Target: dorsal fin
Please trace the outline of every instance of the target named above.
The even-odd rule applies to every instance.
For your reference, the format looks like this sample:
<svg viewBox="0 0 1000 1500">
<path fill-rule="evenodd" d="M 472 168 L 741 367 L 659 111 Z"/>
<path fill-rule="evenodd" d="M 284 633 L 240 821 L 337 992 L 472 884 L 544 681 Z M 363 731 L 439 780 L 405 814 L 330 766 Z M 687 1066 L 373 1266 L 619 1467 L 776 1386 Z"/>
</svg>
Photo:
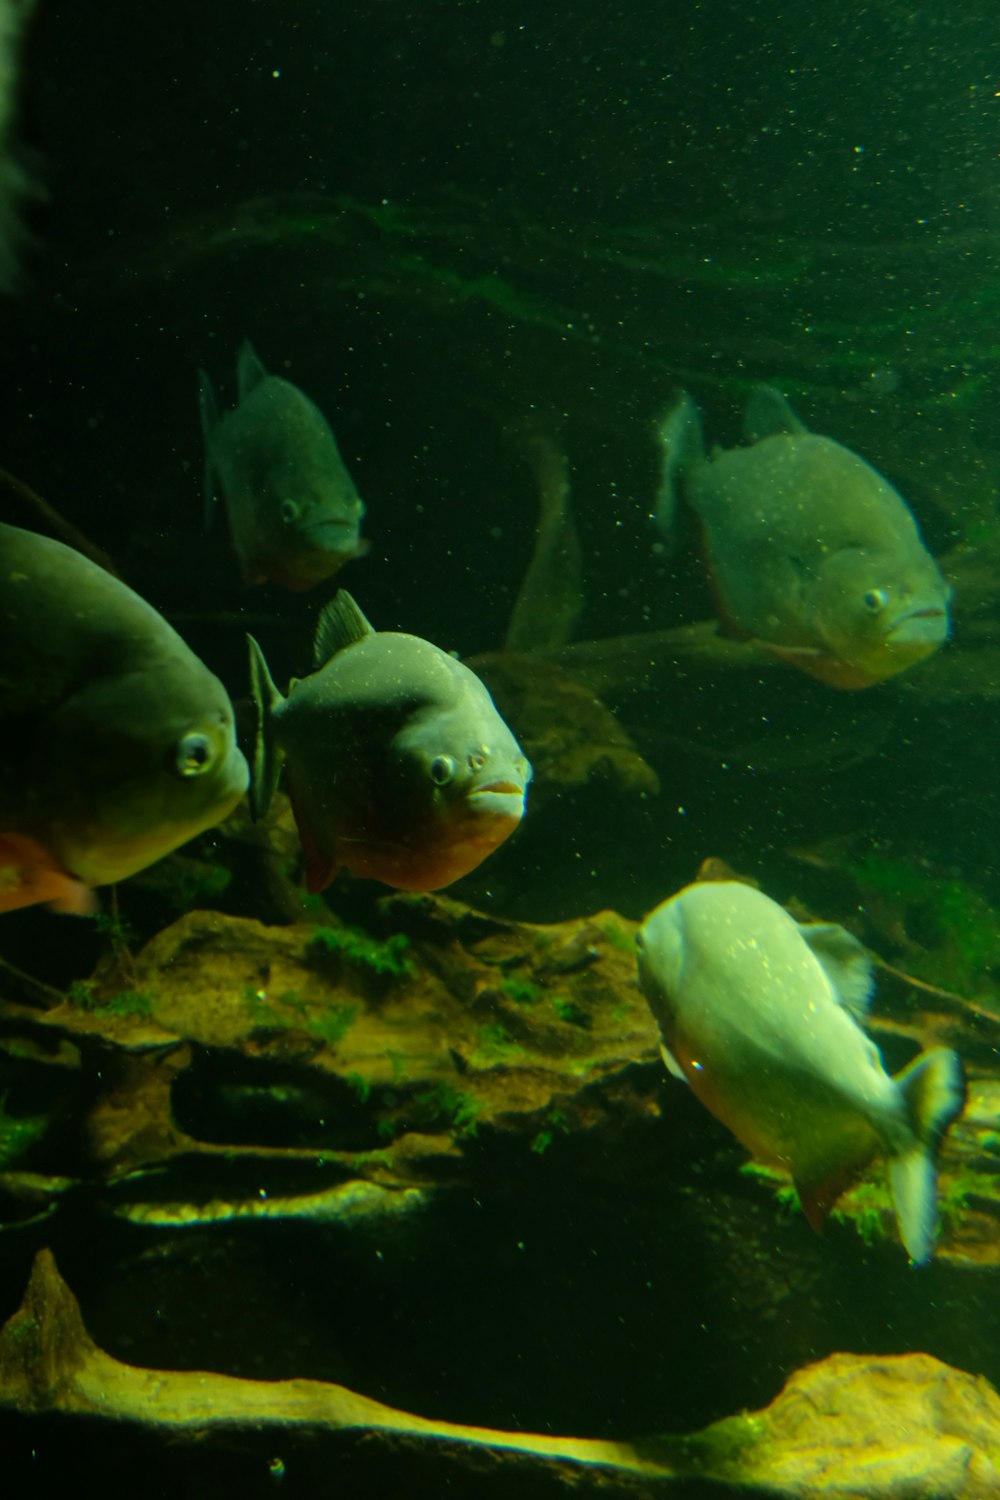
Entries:
<svg viewBox="0 0 1000 1500">
<path fill-rule="evenodd" d="M 676 516 L 679 502 L 679 486 L 685 470 L 704 461 L 705 449 L 698 409 L 688 392 L 680 391 L 675 397 L 672 405 L 659 424 L 657 433 L 661 452 L 661 464 L 659 486 L 654 504 L 655 520 L 667 547 L 672 550 L 677 540 Z"/>
<path fill-rule="evenodd" d="M 798 418 L 781 392 L 772 386 L 760 384 L 753 390 L 747 405 L 744 418 L 744 435 L 747 441 L 753 443 L 778 434 L 790 434 L 799 435 L 807 433 L 809 429 Z"/>
<path fill-rule="evenodd" d="M 867 1016 L 874 986 L 873 966 L 867 951 L 857 939 L 839 924 L 814 923 L 800 927 L 801 934 L 828 977 L 837 999 L 860 1022 Z"/>
<path fill-rule="evenodd" d="M 268 373 L 249 340 L 245 339 L 239 349 L 237 359 L 237 379 L 239 400 L 243 401 L 260 384 L 268 378 Z"/>
<path fill-rule="evenodd" d="M 335 597 L 325 605 L 320 614 L 315 635 L 313 655 L 314 667 L 318 670 L 338 652 L 375 632 L 374 628 L 366 618 L 354 599 L 346 590 L 340 589 Z"/>
</svg>

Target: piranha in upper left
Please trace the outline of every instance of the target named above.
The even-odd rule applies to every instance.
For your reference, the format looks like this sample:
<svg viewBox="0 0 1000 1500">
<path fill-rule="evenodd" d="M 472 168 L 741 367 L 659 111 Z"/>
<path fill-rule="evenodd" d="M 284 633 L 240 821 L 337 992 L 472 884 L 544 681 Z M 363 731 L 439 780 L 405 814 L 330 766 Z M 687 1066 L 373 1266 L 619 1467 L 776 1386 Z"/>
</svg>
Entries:
<svg viewBox="0 0 1000 1500">
<path fill-rule="evenodd" d="M 0 912 L 47 901 L 61 911 L 86 912 L 96 905 L 91 888 L 125 879 L 226 817 L 247 789 L 248 767 L 236 744 L 233 711 L 224 687 L 155 610 L 118 579 L 62 543 L 0 523 Z"/>
<path fill-rule="evenodd" d="M 238 406 L 221 415 L 212 383 L 205 370 L 199 371 L 199 404 L 205 448 L 204 491 L 206 522 L 211 520 L 217 492 L 224 498 L 231 535 L 244 582 L 247 586 L 270 580 L 294 591 L 305 591 L 335 574 L 348 560 L 364 554 L 368 545 L 359 539 L 359 528 L 365 509 L 321 410 L 293 383 L 268 373 L 249 342 L 244 340 L 237 359 Z"/>
</svg>

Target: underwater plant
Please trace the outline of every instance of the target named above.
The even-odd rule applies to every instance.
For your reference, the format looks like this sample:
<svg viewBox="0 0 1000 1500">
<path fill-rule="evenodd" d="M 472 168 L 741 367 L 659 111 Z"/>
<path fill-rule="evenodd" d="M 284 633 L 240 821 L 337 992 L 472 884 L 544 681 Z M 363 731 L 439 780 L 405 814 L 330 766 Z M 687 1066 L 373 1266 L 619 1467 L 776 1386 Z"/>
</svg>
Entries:
<svg viewBox="0 0 1000 1500">
<path fill-rule="evenodd" d="M 543 991 L 535 982 L 522 976 L 510 975 L 501 979 L 499 987 L 502 993 L 516 1004 L 526 1007 L 534 1006 L 542 997 Z"/>
<path fill-rule="evenodd" d="M 152 1015 L 154 998 L 149 992 L 132 988 L 125 988 L 110 994 L 99 994 L 94 981 L 74 980 L 68 988 L 65 996 L 69 1002 L 91 1013 L 110 1017 L 146 1019 Z"/>
<path fill-rule="evenodd" d="M 9 1091 L 4 1091 L 0 1096 L 0 1170 L 16 1165 L 44 1135 L 50 1123 L 47 1115 L 21 1115 L 11 1110 L 8 1105 Z"/>
<path fill-rule="evenodd" d="M 380 942 L 358 928 L 346 925 L 338 927 L 322 925 L 315 929 L 307 945 L 307 950 L 317 954 L 332 954 L 342 956 L 351 962 L 368 968 L 378 974 L 409 978 L 414 972 L 414 966 L 407 954 L 409 938 L 400 932 Z"/>
</svg>

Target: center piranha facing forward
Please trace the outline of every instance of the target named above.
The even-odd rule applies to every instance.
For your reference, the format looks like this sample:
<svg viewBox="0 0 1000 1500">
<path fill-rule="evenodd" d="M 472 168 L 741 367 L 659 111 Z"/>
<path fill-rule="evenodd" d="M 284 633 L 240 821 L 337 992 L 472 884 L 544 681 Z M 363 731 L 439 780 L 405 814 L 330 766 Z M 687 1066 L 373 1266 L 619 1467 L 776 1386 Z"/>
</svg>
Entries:
<svg viewBox="0 0 1000 1500">
<path fill-rule="evenodd" d="M 315 672 L 292 683 L 287 699 L 276 690 L 258 644 L 250 637 L 252 688 L 259 716 L 251 802 L 256 817 L 269 806 L 283 762 L 306 867 L 307 888 L 313 893 L 325 888 L 341 868 L 404 890 L 440 890 L 473 869 L 513 832 L 521 820 L 531 768 L 480 679 L 469 669 L 431 643 L 410 635 L 374 631 L 350 595 L 343 591 L 321 612 L 314 650 Z"/>
</svg>

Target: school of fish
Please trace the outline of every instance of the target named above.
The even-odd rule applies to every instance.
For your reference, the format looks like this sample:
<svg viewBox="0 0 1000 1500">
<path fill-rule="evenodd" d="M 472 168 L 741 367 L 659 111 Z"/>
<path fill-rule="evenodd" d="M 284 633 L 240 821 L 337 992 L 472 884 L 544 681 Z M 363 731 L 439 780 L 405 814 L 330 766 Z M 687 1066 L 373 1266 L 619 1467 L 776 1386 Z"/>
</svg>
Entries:
<svg viewBox="0 0 1000 1500">
<path fill-rule="evenodd" d="M 532 768 L 480 679 L 456 658 L 416 635 L 376 631 L 343 588 L 319 612 L 311 671 L 279 692 L 257 640 L 247 636 L 256 727 L 250 774 L 225 688 L 162 617 L 102 563 L 103 556 L 0 522 L 0 913 L 44 902 L 58 912 L 91 913 L 95 888 L 125 879 L 226 818 L 249 788 L 252 814 L 264 818 L 283 776 L 293 809 L 310 893 L 322 892 L 341 871 L 408 891 L 440 890 L 474 869 L 517 829 L 523 817 Z M 761 1161 L 791 1174 L 808 1221 L 818 1230 L 840 1194 L 878 1155 L 885 1159 L 901 1240 L 914 1264 L 930 1259 L 936 1231 L 936 1158 L 943 1136 L 964 1107 L 963 1070 L 955 1052 L 935 1047 L 892 1077 L 862 1027 L 873 987 L 870 958 L 846 929 L 828 924 L 803 925 L 749 884 L 724 879 L 699 881 L 659 904 L 637 934 L 638 982 L 659 1027 L 666 1067 Z M 658 426 L 663 468 L 654 510 L 663 535 L 672 544 L 682 504 L 697 520 L 723 632 L 750 640 L 833 688 L 869 688 L 924 660 L 948 638 L 950 590 L 899 492 L 854 452 L 805 428 L 776 389 L 760 386 L 746 408 L 744 446 L 706 455 L 695 403 L 682 392 Z M 247 341 L 237 359 L 238 405 L 221 415 L 209 376 L 199 372 L 206 524 L 221 496 L 242 581 L 311 590 L 368 550 L 358 531 L 365 510 L 323 414 L 291 381 L 269 374 Z M 560 641 L 580 609 L 580 563 L 564 468 L 536 442 L 542 457 L 542 513 L 535 553 L 508 635 L 516 643 L 537 637 L 552 600 L 561 599 Z"/>
</svg>

